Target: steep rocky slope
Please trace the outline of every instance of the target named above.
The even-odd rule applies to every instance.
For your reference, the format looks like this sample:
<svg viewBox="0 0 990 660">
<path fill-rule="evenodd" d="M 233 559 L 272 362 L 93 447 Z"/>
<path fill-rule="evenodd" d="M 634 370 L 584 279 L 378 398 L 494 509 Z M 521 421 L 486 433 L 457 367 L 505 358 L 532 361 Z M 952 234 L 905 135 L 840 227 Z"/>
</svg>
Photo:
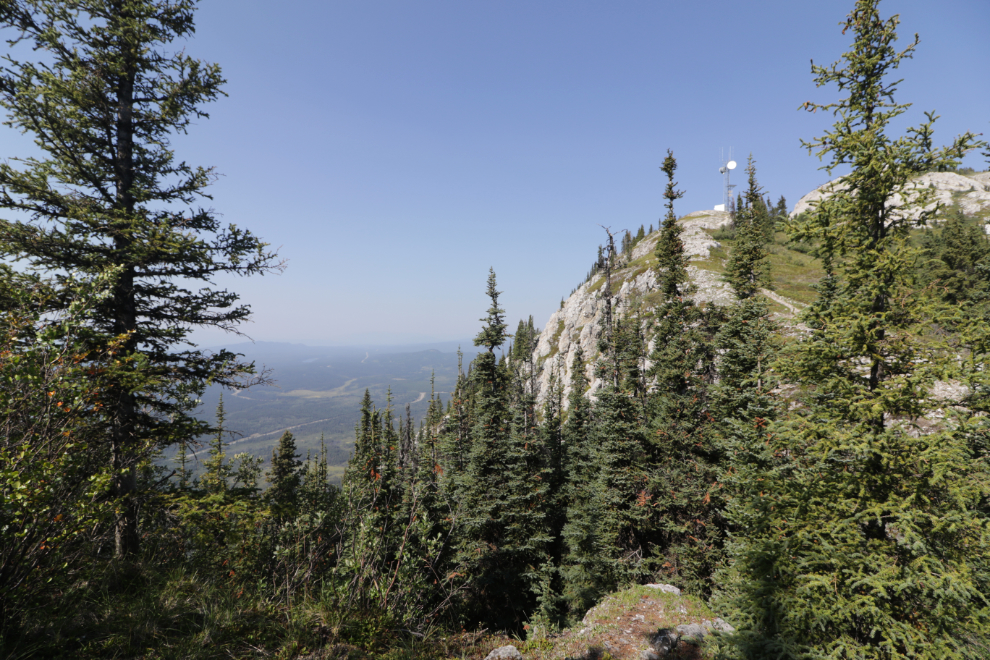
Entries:
<svg viewBox="0 0 990 660">
<path fill-rule="evenodd" d="M 587 365 L 587 377 L 592 384 L 588 394 L 593 398 L 601 383 L 594 375 L 593 364 L 597 356 L 597 340 L 604 304 L 602 296 L 604 277 L 599 274 L 580 285 L 551 317 L 540 336 L 533 355 L 537 368 L 538 398 L 541 403 L 547 395 L 552 377 L 556 376 L 563 384 L 565 401 L 570 389 L 571 370 L 575 352 L 581 346 Z M 696 289 L 694 300 L 699 304 L 730 304 L 733 299 L 732 290 L 721 280 L 727 254 L 726 246 L 711 235 L 731 223 L 729 214 L 716 211 L 700 211 L 684 216 L 678 221 L 684 228 L 683 239 L 690 262 L 688 273 Z M 789 245 L 781 234 L 770 248 L 775 290 L 763 292 L 776 303 L 774 311 L 781 320 L 795 324 L 799 311 L 815 297 L 812 286 L 821 275 L 816 261 L 799 245 Z M 653 293 L 656 287 L 654 250 L 660 234 L 657 230 L 640 241 L 613 275 L 612 305 L 621 317 L 636 309 L 649 312 L 660 300 Z M 957 207 L 963 214 L 990 222 L 990 171 L 967 176 L 954 173 L 934 173 L 923 175 L 912 183 L 913 188 L 934 187 L 938 201 L 945 207 Z M 837 182 L 830 182 L 801 198 L 792 215 L 808 210 L 812 201 L 827 196 Z"/>
<path fill-rule="evenodd" d="M 595 276 L 581 285 L 550 318 L 538 341 L 534 354 L 534 361 L 539 367 L 539 398 L 541 402 L 546 396 L 552 375 L 563 379 L 565 400 L 570 388 L 571 368 L 578 347 L 582 347 L 588 367 L 587 375 L 592 385 L 589 393 L 592 397 L 602 383 L 594 377 L 593 361 L 597 353 L 597 338 L 604 307 L 603 290 L 604 276 Z M 613 307 L 619 315 L 625 315 L 637 306 L 649 308 L 656 303 L 649 295 L 656 288 L 655 261 L 654 252 L 659 235 L 657 231 L 648 235 L 635 246 L 625 262 L 613 275 Z M 684 216 L 679 221 L 684 228 L 682 236 L 686 252 L 694 263 L 712 259 L 712 251 L 722 246 L 706 231 L 728 226 L 732 220 L 727 212 L 703 211 Z M 693 263 L 688 268 L 689 276 L 697 288 L 694 298 L 698 303 L 712 302 L 724 304 L 732 301 L 732 292 L 713 269 Z"/>
</svg>

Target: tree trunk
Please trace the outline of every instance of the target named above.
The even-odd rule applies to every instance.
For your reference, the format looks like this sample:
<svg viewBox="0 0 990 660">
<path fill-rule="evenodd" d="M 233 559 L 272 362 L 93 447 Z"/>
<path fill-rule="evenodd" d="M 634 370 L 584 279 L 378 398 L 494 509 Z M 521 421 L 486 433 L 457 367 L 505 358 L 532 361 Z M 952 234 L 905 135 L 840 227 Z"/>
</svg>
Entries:
<svg viewBox="0 0 990 660">
<path fill-rule="evenodd" d="M 122 217 L 114 219 L 119 225 L 114 241 L 117 264 L 126 267 L 114 289 L 113 303 L 114 329 L 118 336 L 137 331 L 137 324 L 134 285 L 135 270 L 132 265 L 130 225 L 136 207 L 132 188 L 134 180 L 133 126 L 135 67 L 133 62 L 128 62 L 117 83 L 116 151 L 115 156 L 116 191 L 115 209 Z M 118 557 L 136 554 L 139 550 L 136 465 L 138 444 L 135 432 L 138 411 L 134 394 L 120 387 L 116 394 L 115 417 L 111 442 L 111 456 L 113 471 L 113 494 L 118 503 L 115 521 L 115 550 Z M 137 347 L 132 337 L 124 343 L 124 355 L 131 355 Z M 117 12 L 123 19 L 125 11 L 122 7 Z M 128 36 L 126 30 L 121 38 L 126 42 Z M 124 42 L 122 52 L 130 52 Z"/>
</svg>

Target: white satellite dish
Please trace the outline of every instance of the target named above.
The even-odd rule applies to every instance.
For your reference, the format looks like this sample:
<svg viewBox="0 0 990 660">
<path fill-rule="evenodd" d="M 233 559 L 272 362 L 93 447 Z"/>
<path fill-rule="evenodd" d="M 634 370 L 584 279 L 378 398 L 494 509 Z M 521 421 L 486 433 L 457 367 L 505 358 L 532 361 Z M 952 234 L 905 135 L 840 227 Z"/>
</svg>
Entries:
<svg viewBox="0 0 990 660">
<path fill-rule="evenodd" d="M 736 168 L 737 164 L 735 161 L 731 160 L 726 164 L 726 167 L 730 170 L 732 170 Z"/>
<path fill-rule="evenodd" d="M 720 174 L 724 174 L 726 172 L 726 168 L 723 166 L 722 168 L 721 166 L 719 170 Z"/>
</svg>

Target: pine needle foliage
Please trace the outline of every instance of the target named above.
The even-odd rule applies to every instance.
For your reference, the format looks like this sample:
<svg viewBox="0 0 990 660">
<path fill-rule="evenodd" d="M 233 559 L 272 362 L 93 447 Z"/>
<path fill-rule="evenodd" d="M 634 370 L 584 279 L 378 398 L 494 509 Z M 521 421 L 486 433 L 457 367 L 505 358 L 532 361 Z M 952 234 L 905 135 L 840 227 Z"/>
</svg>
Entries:
<svg viewBox="0 0 990 660">
<path fill-rule="evenodd" d="M 737 214 L 735 225 L 736 229 L 736 238 L 725 268 L 725 277 L 739 300 L 749 298 L 758 293 L 761 288 L 771 288 L 768 242 L 766 227 L 771 221 L 762 199 L 762 191 L 756 179 L 755 162 L 750 154 L 746 170 L 748 177 L 748 186 L 745 198 L 747 206 Z"/>
<path fill-rule="evenodd" d="M 600 470 L 599 455 L 592 433 L 592 404 L 585 395 L 589 385 L 583 351 L 579 346 L 573 358 L 567 419 L 563 430 L 566 453 L 566 520 L 561 533 L 566 552 L 562 560 L 562 571 L 564 586 L 564 600 L 572 613 L 584 613 L 606 589 L 603 579 L 605 559 L 601 542 L 596 482 Z"/>
<path fill-rule="evenodd" d="M 677 218 L 674 212 L 674 202 L 683 196 L 683 192 L 676 189 L 677 183 L 673 179 L 677 166 L 673 152 L 669 150 L 660 169 L 668 176 L 664 194 L 667 211 L 660 230 L 660 234 L 655 251 L 657 262 L 656 268 L 659 288 L 664 298 L 669 300 L 677 298 L 688 292 L 681 290 L 688 281 L 686 268 L 688 259 L 684 252 L 682 237 L 683 229 L 677 222 Z"/>
<path fill-rule="evenodd" d="M 650 512 L 650 536 L 657 567 L 664 576 L 691 588 L 697 593 L 707 593 L 711 590 L 710 578 L 721 559 L 722 547 L 716 488 L 721 457 L 716 440 L 708 390 L 715 376 L 714 336 L 722 314 L 717 307 L 701 310 L 688 296 L 692 291 L 686 268 L 687 262 L 673 205 L 682 194 L 673 179 L 677 164 L 669 150 L 663 168 L 668 178 L 665 194 L 668 210 L 657 246 L 659 289 L 667 296 L 655 312 L 654 348 L 649 357 L 652 364 L 647 374 L 653 385 L 647 408 L 650 466 L 649 482 L 641 501 L 642 510 Z"/>
<path fill-rule="evenodd" d="M 304 473 L 302 468 L 303 464 L 298 457 L 294 437 L 291 432 L 285 431 L 280 437 L 277 447 L 272 452 L 270 469 L 268 475 L 270 486 L 267 494 L 273 514 L 277 519 L 286 519 L 294 517 L 298 509 L 298 495 Z"/>
<path fill-rule="evenodd" d="M 546 492 L 541 469 L 534 456 L 539 454 L 538 437 L 532 433 L 530 425 L 514 417 L 510 401 L 511 379 L 506 359 L 497 359 L 494 352 L 508 337 L 494 271 L 490 271 L 486 292 L 490 301 L 489 310 L 474 344 L 488 348 L 475 359 L 472 375 L 475 393 L 470 455 L 465 476 L 459 490 L 463 502 L 464 524 L 457 561 L 465 566 L 472 580 L 472 588 L 464 597 L 464 617 L 474 623 L 482 623 L 504 630 L 520 631 L 536 604 L 537 568 L 545 562 L 546 536 L 541 505 Z"/>
<path fill-rule="evenodd" d="M 904 58 L 911 56 L 918 38 L 903 51 L 895 50 L 897 17 L 881 19 L 876 0 L 859 0 L 843 25 L 855 41 L 840 63 L 812 67 L 818 86 L 834 83 L 849 96 L 827 105 L 805 104 L 806 109 L 832 111 L 837 119 L 832 131 L 806 145 L 827 161 L 826 169 L 849 166 L 840 188 L 792 226 L 792 237 L 816 240 L 831 277 L 812 312 L 815 329 L 778 363 L 784 381 L 802 384 L 798 407 L 770 435 L 777 467 L 751 488 L 746 508 L 750 527 L 736 563 L 743 587 L 740 649 L 746 658 L 985 658 L 990 621 L 986 592 L 987 521 L 978 507 L 988 494 L 985 457 L 974 453 L 968 439 L 975 421 L 965 409 L 951 409 L 933 393 L 938 380 L 967 377 L 953 340 L 940 330 L 955 313 L 914 288 L 911 267 L 918 254 L 909 242 L 910 216 L 895 204 L 895 195 L 916 174 L 956 162 L 975 142 L 968 133 L 941 150 L 931 146 L 933 115 L 903 138 L 889 139 L 885 130 L 907 107 L 893 102 L 897 83 L 889 79 Z M 922 224 L 934 214 L 923 191 L 916 200 Z"/>
<path fill-rule="evenodd" d="M 30 269 L 50 272 L 66 292 L 73 278 L 92 276 L 111 267 L 120 269 L 111 294 L 92 309 L 88 320 L 88 342 L 97 350 L 124 336 L 104 389 L 103 421 L 115 476 L 113 494 L 117 500 L 116 553 L 131 556 L 139 550 L 138 507 L 136 469 L 148 452 L 210 431 L 208 425 L 190 414 L 207 381 L 228 386 L 238 384 L 251 367 L 226 350 L 211 355 L 187 346 L 192 327 L 211 326 L 233 331 L 249 314 L 248 307 L 237 304 L 237 294 L 210 286 L 216 274 L 260 275 L 279 267 L 274 254 L 254 234 L 232 225 L 223 228 L 212 211 L 196 206 L 217 174 L 210 168 L 194 167 L 176 159 L 171 141 L 184 133 L 194 120 L 209 117 L 201 107 L 221 96 L 224 81 L 219 67 L 193 58 L 171 44 L 194 33 L 194 0 L 95 0 L 86 2 L 55 0 L 14 0 L 0 4 L 0 25 L 8 30 L 10 46 L 23 42 L 45 57 L 32 61 L 17 59 L 16 51 L 9 52 L 0 75 L 0 103 L 8 113 L 6 125 L 32 135 L 40 155 L 0 163 L 0 208 L 16 211 L 23 220 L 0 220 L 0 258 L 22 260 Z M 66 294 L 52 299 L 52 311 L 63 309 L 69 298 Z"/>
</svg>

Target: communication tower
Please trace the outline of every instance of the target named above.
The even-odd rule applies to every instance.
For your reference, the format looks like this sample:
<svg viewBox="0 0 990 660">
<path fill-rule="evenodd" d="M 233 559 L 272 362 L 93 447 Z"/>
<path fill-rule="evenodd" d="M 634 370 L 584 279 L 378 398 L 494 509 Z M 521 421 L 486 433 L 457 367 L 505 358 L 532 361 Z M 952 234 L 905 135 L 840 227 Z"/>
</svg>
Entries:
<svg viewBox="0 0 990 660">
<path fill-rule="evenodd" d="M 716 210 L 729 211 L 732 207 L 733 202 L 732 191 L 736 186 L 730 182 L 731 171 L 737 167 L 737 163 L 732 158 L 732 150 L 730 146 L 728 157 L 726 161 L 724 152 L 720 153 L 720 157 L 721 165 L 718 171 L 723 175 L 724 181 L 724 185 L 723 204 L 716 207 Z"/>
</svg>

